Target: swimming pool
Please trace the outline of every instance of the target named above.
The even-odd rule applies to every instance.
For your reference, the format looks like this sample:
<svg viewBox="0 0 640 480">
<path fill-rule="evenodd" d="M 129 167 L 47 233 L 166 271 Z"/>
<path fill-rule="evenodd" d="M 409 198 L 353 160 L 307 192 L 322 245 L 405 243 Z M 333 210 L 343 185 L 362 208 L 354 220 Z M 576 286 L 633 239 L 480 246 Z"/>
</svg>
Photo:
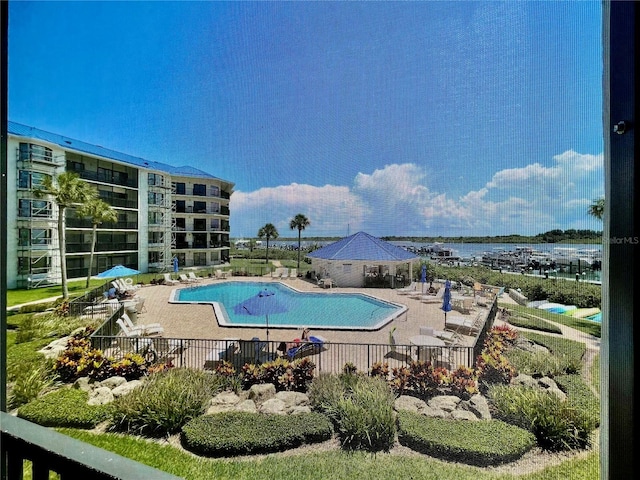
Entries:
<svg viewBox="0 0 640 480">
<path fill-rule="evenodd" d="M 242 282 L 232 281 L 172 290 L 170 303 L 183 303 L 212 304 L 220 326 L 231 327 L 266 327 L 266 320 L 264 316 L 239 315 L 234 313 L 234 306 L 256 295 L 265 288 L 275 292 L 279 302 L 286 307 L 287 313 L 269 314 L 269 328 L 298 328 L 302 327 L 332 329 L 359 330 L 378 330 L 407 310 L 406 306 L 385 301 L 368 295 L 355 293 L 303 292 L 278 282 Z"/>
</svg>

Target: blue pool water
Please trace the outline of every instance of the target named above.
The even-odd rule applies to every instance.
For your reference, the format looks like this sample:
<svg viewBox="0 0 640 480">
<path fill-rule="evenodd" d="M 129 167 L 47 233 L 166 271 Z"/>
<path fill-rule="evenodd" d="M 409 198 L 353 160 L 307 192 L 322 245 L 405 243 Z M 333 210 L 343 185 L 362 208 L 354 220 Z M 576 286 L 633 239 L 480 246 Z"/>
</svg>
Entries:
<svg viewBox="0 0 640 480">
<path fill-rule="evenodd" d="M 273 282 L 223 282 L 210 285 L 177 289 L 172 292 L 171 303 L 211 303 L 214 307 L 220 326 L 266 327 L 266 318 L 262 316 L 239 315 L 234 313 L 234 306 L 256 295 L 265 288 L 275 292 L 278 302 L 286 306 L 287 312 L 269 315 L 269 327 L 279 328 L 298 328 L 302 327 L 336 329 L 365 330 L 377 330 L 407 310 L 405 306 L 391 303 L 363 294 L 341 293 L 327 293 L 301 292 L 281 283 Z"/>
</svg>

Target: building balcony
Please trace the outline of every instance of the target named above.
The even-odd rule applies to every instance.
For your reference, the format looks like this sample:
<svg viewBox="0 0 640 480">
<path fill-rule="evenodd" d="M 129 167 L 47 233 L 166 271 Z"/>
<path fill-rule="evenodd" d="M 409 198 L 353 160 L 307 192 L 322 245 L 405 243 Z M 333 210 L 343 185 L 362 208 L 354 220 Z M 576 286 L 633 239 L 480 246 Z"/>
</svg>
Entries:
<svg viewBox="0 0 640 480">
<path fill-rule="evenodd" d="M 98 172 L 86 170 L 74 170 L 79 175 L 81 179 L 98 182 L 127 187 L 136 188 L 138 187 L 137 179 L 133 178 L 128 178 L 115 175 L 103 174 L 99 174 Z"/>
</svg>

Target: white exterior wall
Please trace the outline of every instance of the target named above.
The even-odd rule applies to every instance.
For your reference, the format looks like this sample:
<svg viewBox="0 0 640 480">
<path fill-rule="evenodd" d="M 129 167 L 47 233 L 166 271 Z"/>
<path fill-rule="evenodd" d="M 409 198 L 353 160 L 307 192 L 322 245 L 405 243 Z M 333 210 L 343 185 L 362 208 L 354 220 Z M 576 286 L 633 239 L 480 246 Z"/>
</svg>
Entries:
<svg viewBox="0 0 640 480">
<path fill-rule="evenodd" d="M 138 269 L 142 272 L 148 271 L 149 232 L 148 225 L 149 204 L 148 199 L 149 186 L 148 185 L 148 171 L 140 169 L 138 171 Z"/>
</svg>

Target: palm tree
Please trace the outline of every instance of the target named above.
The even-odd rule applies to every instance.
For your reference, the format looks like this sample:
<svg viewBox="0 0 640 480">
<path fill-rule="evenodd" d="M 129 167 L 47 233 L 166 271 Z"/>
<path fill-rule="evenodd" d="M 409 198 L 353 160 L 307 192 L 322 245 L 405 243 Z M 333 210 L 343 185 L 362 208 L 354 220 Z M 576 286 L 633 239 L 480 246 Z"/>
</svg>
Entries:
<svg viewBox="0 0 640 480">
<path fill-rule="evenodd" d="M 54 201 L 58 207 L 57 229 L 58 230 L 60 259 L 62 282 L 62 292 L 64 300 L 68 299 L 67 271 L 66 266 L 65 208 L 89 201 L 97 196 L 97 191 L 73 172 L 65 172 L 56 176 L 55 180 L 51 177 L 47 177 L 43 180 L 42 187 L 34 190 L 34 194 L 38 197 L 48 195 L 52 196 Z"/>
<path fill-rule="evenodd" d="M 297 267 L 298 271 L 300 268 L 300 262 L 301 240 L 301 231 L 310 225 L 310 222 L 306 216 L 302 214 L 298 214 L 290 221 L 290 229 L 295 230 L 293 229 L 298 229 L 298 246 Z"/>
<path fill-rule="evenodd" d="M 266 262 L 268 265 L 268 257 L 269 243 L 270 237 L 274 239 L 278 238 L 279 234 L 275 226 L 270 223 L 268 223 L 261 227 L 257 234 L 259 238 L 266 238 Z"/>
<path fill-rule="evenodd" d="M 117 211 L 108 204 L 99 198 L 96 197 L 81 205 L 76 211 L 76 215 L 80 217 L 87 217 L 91 219 L 92 227 L 92 231 L 91 250 L 87 277 L 86 282 L 86 288 L 89 288 L 90 279 L 93 266 L 94 253 L 97 236 L 97 227 L 105 222 L 116 222 L 118 218 Z"/>
<path fill-rule="evenodd" d="M 588 213 L 598 219 L 602 220 L 604 215 L 605 199 L 603 197 L 593 201 L 593 203 L 589 206 Z"/>
</svg>

